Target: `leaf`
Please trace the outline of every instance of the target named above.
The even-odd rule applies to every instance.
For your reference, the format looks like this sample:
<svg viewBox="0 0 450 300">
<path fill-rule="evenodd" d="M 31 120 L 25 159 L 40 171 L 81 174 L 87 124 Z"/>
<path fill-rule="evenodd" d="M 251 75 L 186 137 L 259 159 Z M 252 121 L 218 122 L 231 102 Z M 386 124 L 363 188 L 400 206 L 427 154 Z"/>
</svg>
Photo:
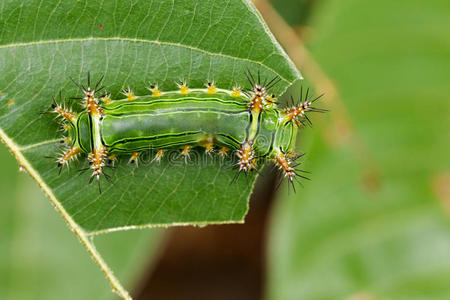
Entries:
<svg viewBox="0 0 450 300">
<path fill-rule="evenodd" d="M 68 229 L 64 226 L 64 222 L 55 211 L 31 179 L 23 172 L 17 172 L 18 166 L 14 159 L 2 144 L 0 146 L 0 189 L 2 193 L 0 204 L 0 269 L 0 299 L 40 299 L 44 300 L 57 299 L 77 300 L 82 299 L 111 299 L 111 292 L 108 284 L 104 279 L 103 275 L 89 259 L 87 254 Z M 153 254 L 158 246 L 162 231 L 158 230 L 149 231 L 129 231 L 97 236 L 94 241 L 96 245 L 115 270 L 118 277 L 122 279 L 127 286 L 134 286 L 136 276 L 141 275 L 151 259 L 155 258 Z"/>
<path fill-rule="evenodd" d="M 344 107 L 329 101 L 331 123 L 317 127 L 312 133 L 316 137 L 310 150 L 307 169 L 312 172 L 312 180 L 296 195 L 284 195 L 277 204 L 272 222 L 269 247 L 269 299 L 448 299 L 450 292 L 450 225 L 448 213 L 443 208 L 448 207 L 448 193 L 440 192 L 448 183 L 450 141 L 447 130 L 450 126 L 448 96 L 450 72 L 448 35 L 450 6 L 447 0 L 425 4 L 421 1 L 384 1 L 360 2 L 325 1 L 316 12 L 316 38 L 311 45 L 312 53 L 327 74 L 335 81 Z M 347 109 L 354 126 L 346 126 L 343 110 Z"/>
<path fill-rule="evenodd" d="M 56 3 L 33 0 L 25 3 L 21 1 L 10 1 L 0 6 L 0 68 L 5 71 L 0 74 L 0 136 L 21 164 L 38 183 L 107 277 L 115 290 L 124 298 L 129 297 L 95 248 L 89 236 L 112 231 L 146 227 L 177 225 L 242 222 L 248 208 L 248 200 L 256 176 L 252 174 L 248 184 L 242 175 L 234 185 L 229 184 L 236 171 L 223 169 L 220 160 L 200 154 L 193 164 L 183 164 L 181 160 L 168 157 L 159 165 L 149 163 L 148 156 L 138 168 L 127 163 L 128 158 L 122 158 L 114 171 L 110 172 L 114 185 L 104 183 L 103 192 L 100 196 L 96 186 L 86 184 L 90 174 L 79 174 L 76 170 L 87 166 L 84 158 L 73 165 L 70 172 L 63 172 L 59 177 L 55 162 L 44 157 L 57 153 L 60 136 L 57 124 L 50 115 L 42 115 L 60 91 L 65 98 L 78 97 L 80 92 L 68 77 L 85 84 L 87 72 L 91 72 L 94 82 L 104 75 L 104 84 L 114 100 L 119 98 L 122 90 L 130 86 L 137 95 L 149 94 L 146 88 L 150 82 L 157 83 L 162 90 L 174 89 L 176 80 L 187 80 L 191 87 L 202 87 L 207 80 L 213 79 L 221 88 L 231 88 L 235 85 L 247 85 L 244 73 L 247 69 L 260 73 L 263 78 L 281 77 L 281 81 L 272 91 L 279 95 L 295 81 L 301 78 L 252 5 L 247 1 L 116 1 L 60 1 Z"/>
<path fill-rule="evenodd" d="M 229 185 L 236 170 L 223 170 L 220 159 L 199 156 L 198 161 L 185 165 L 182 160 L 171 157 L 160 165 L 145 161 L 138 168 L 127 163 L 129 158 L 122 158 L 117 169 L 110 173 L 114 186 L 105 182 L 100 196 L 96 185 L 87 185 L 89 174 L 78 175 L 76 170 L 86 166 L 85 158 L 75 164 L 69 173 L 63 172 L 59 177 L 56 163 L 43 157 L 57 152 L 58 125 L 50 115 L 40 115 L 51 103 L 51 99 L 61 91 L 64 97 L 77 97 L 80 93 L 69 77 L 86 84 L 86 75 L 89 70 L 96 81 L 104 74 L 104 84 L 115 99 L 122 98 L 120 92 L 129 85 L 137 95 L 148 94 L 149 82 L 158 83 L 162 90 L 175 89 L 175 82 L 181 79 L 187 80 L 192 87 L 201 87 L 209 79 L 214 79 L 218 86 L 228 89 L 237 84 L 246 85 L 244 72 L 247 68 L 268 78 L 278 74 L 282 80 L 273 91 L 279 94 L 300 76 L 272 36 L 251 4 L 240 1 L 217 2 L 211 1 L 144 1 L 108 3 L 101 1 L 64 1 L 60 4 L 31 1 L 24 5 L 18 1 L 3 6 L 1 14 L 3 21 L 1 27 L 0 68 L 9 72 L 2 72 L 0 79 L 3 101 L 0 110 L 0 123 L 3 139 L 16 154 L 22 156 L 37 173 L 31 173 L 48 194 L 59 202 L 70 217 L 87 232 L 94 234 L 112 229 L 161 225 L 241 222 L 248 208 L 248 198 L 252 187 L 242 175 L 236 184 Z M 12 98 L 15 104 L 7 105 Z"/>
</svg>

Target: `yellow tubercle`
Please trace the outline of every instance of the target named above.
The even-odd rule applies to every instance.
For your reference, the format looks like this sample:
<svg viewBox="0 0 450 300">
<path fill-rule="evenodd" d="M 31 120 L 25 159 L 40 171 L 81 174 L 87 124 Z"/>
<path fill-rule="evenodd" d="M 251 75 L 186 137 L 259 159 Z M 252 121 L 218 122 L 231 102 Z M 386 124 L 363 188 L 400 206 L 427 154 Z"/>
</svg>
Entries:
<svg viewBox="0 0 450 300">
<path fill-rule="evenodd" d="M 207 85 L 207 93 L 210 94 L 215 94 L 217 91 L 217 89 L 215 85 L 213 84 L 215 83 L 208 82 Z"/>
<path fill-rule="evenodd" d="M 183 148 L 183 149 L 181 153 L 184 157 L 189 157 L 189 152 L 191 148 L 191 146 L 187 145 L 186 144 Z"/>
<path fill-rule="evenodd" d="M 237 87 L 235 88 L 233 88 L 231 95 L 231 96 L 236 98 L 241 96 L 241 89 Z"/>
<path fill-rule="evenodd" d="M 190 91 L 186 84 L 182 82 L 181 81 L 178 85 L 180 89 L 180 93 L 184 95 L 187 94 L 191 93 L 190 92 Z"/>
<path fill-rule="evenodd" d="M 186 144 L 183 148 L 182 152 L 181 150 L 181 155 L 183 156 L 186 163 L 187 163 L 188 159 L 190 159 L 190 152 L 191 146 L 187 145 Z"/>
<path fill-rule="evenodd" d="M 221 157 L 224 157 L 228 155 L 228 148 L 224 146 L 223 146 L 220 151 L 219 154 Z"/>
<path fill-rule="evenodd" d="M 63 125 L 63 130 L 65 131 L 69 131 L 71 128 L 70 124 L 67 123 Z"/>
<path fill-rule="evenodd" d="M 115 163 L 116 159 L 117 161 L 117 156 L 116 154 L 112 154 L 108 156 L 108 162 L 112 164 L 113 167 Z"/>
<path fill-rule="evenodd" d="M 162 92 L 159 90 L 157 86 L 155 86 L 151 85 L 149 90 L 152 92 L 153 96 L 154 97 L 158 97 L 162 96 Z"/>
<path fill-rule="evenodd" d="M 112 102 L 110 96 L 111 95 L 105 95 L 102 99 L 105 104 L 111 104 Z"/>
<path fill-rule="evenodd" d="M 265 98 L 265 102 L 266 101 L 268 105 L 272 104 L 276 102 L 276 99 L 274 94 L 271 95 Z"/>
<path fill-rule="evenodd" d="M 205 153 L 209 154 L 213 153 L 214 149 L 214 144 L 212 143 L 205 143 L 204 145 L 205 149 Z"/>
<path fill-rule="evenodd" d="M 214 136 L 208 135 L 206 135 L 202 141 L 200 143 L 201 146 L 205 147 L 205 153 L 210 154 L 214 152 L 214 144 L 215 140 Z"/>
<path fill-rule="evenodd" d="M 136 99 L 136 97 L 133 92 L 129 89 L 128 89 L 123 92 L 126 97 L 127 97 L 128 101 L 131 101 Z"/>
<path fill-rule="evenodd" d="M 131 163 L 135 162 L 133 163 L 137 163 L 135 164 L 138 165 L 138 160 L 140 153 L 138 152 L 133 152 L 130 158 L 129 162 Z"/>
<path fill-rule="evenodd" d="M 155 161 L 159 163 L 160 163 L 161 159 L 162 158 L 164 154 L 164 150 L 163 149 L 159 149 L 161 150 L 158 150 L 153 160 L 152 161 L 152 162 Z"/>
</svg>

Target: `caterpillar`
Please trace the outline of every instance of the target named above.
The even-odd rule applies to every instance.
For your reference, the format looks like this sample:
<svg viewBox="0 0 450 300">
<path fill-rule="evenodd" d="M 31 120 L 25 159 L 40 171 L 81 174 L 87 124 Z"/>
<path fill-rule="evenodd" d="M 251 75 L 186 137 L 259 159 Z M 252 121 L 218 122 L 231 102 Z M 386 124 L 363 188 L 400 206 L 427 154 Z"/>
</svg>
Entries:
<svg viewBox="0 0 450 300">
<path fill-rule="evenodd" d="M 248 70 L 245 75 L 250 84 L 249 90 L 236 87 L 231 90 L 220 89 L 212 82 L 208 82 L 204 88 L 189 88 L 185 82 L 178 82 L 178 91 L 162 91 L 155 85 L 149 85 L 151 95 L 137 96 L 129 89 L 123 91 L 125 98 L 113 101 L 108 94 L 97 95 L 105 88 L 101 86 L 103 75 L 95 85 L 91 86 L 90 72 L 87 77 L 87 87 L 71 79 L 83 93 L 83 97 L 71 98 L 81 102 L 83 109 L 79 113 L 54 99 L 49 112 L 54 113 L 62 120 L 62 127 L 69 133 L 62 140 L 67 146 L 56 160 L 60 170 L 80 155 L 85 154 L 89 163 L 87 170 L 92 170 L 89 183 L 95 178 L 99 183 L 100 194 L 100 176 L 110 179 L 104 169 L 121 155 L 130 155 L 130 162 L 138 162 L 140 153 L 150 150 L 157 151 L 153 161 L 159 162 L 167 149 L 179 149 L 181 155 L 187 160 L 191 151 L 197 147 L 203 147 L 208 154 L 216 152 L 223 157 L 233 153 L 237 161 L 230 166 L 238 169 L 234 181 L 243 171 L 246 175 L 252 171 L 256 171 L 259 159 L 267 159 L 273 161 L 291 185 L 300 178 L 307 178 L 304 171 L 297 168 L 301 163 L 296 161 L 304 154 L 297 155 L 293 150 L 298 128 L 311 122 L 307 115 L 308 112 L 323 112 L 327 110 L 312 106 L 322 95 L 315 97 L 307 90 L 304 96 L 302 88 L 297 104 L 291 96 L 291 106 L 283 109 L 278 109 L 276 97 L 268 91 L 279 81 L 278 77 L 262 82 L 259 71 L 256 77 Z"/>
</svg>

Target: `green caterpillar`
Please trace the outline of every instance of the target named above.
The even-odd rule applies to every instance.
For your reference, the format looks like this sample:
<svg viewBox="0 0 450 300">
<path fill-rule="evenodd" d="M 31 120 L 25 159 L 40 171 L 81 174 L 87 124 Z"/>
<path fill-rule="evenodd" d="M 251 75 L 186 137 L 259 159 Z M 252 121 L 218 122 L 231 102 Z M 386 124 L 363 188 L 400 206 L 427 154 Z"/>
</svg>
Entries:
<svg viewBox="0 0 450 300">
<path fill-rule="evenodd" d="M 60 169 L 82 153 L 86 153 L 92 172 L 90 182 L 94 178 L 99 180 L 101 175 L 109 178 L 104 169 L 108 162 L 114 162 L 117 156 L 126 154 L 131 155 L 130 161 L 137 161 L 141 151 L 157 150 L 154 160 L 159 161 L 167 149 L 180 149 L 181 155 L 188 159 L 190 151 L 197 146 L 202 146 L 208 154 L 214 152 L 216 146 L 220 156 L 227 156 L 231 150 L 235 153 L 238 161 L 234 164 L 238 169 L 235 179 L 242 172 L 246 173 L 256 169 L 259 157 L 273 160 L 292 184 L 297 177 L 304 177 L 293 162 L 302 155 L 295 155 L 293 149 L 298 127 L 305 123 L 310 123 L 307 112 L 321 112 L 326 111 L 310 105 L 323 95 L 313 99 L 308 90 L 303 98 L 302 92 L 296 105 L 291 96 L 292 106 L 285 109 L 277 109 L 275 96 L 267 91 L 279 81 L 277 77 L 262 85 L 259 74 L 256 79 L 249 71 L 247 77 L 251 85 L 250 90 L 242 91 L 239 87 L 232 90 L 219 89 L 212 83 L 208 83 L 206 89 L 189 89 L 185 83 L 181 82 L 177 91 L 163 92 L 156 86 L 151 86 L 152 95 L 136 96 L 129 90 L 124 91 L 126 99 L 111 101 L 108 95 L 97 96 L 102 79 L 91 89 L 89 73 L 87 88 L 73 81 L 83 91 L 84 97 L 75 99 L 82 100 L 84 110 L 77 113 L 54 101 L 51 111 L 62 117 L 68 136 L 63 140 L 69 145 L 57 160 Z"/>
</svg>

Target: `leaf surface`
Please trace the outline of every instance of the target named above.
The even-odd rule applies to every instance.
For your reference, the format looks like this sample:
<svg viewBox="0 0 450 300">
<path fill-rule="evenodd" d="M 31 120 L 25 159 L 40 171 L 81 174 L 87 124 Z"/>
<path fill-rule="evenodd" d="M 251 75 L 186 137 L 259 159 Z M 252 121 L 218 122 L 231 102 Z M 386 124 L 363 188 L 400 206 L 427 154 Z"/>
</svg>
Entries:
<svg viewBox="0 0 450 300">
<path fill-rule="evenodd" d="M 106 300 L 111 299 L 111 288 L 96 265 L 89 259 L 88 255 L 61 218 L 51 206 L 34 182 L 24 172 L 17 172 L 17 164 L 4 145 L 0 145 L 0 191 L 0 261 L 0 299 L 28 299 L 51 300 L 65 299 L 69 300 L 88 299 Z M 157 251 L 163 231 L 154 229 L 153 230 L 127 231 L 95 236 L 95 244 L 126 286 L 132 287 L 136 286 L 136 276 L 142 276 Z"/>
<path fill-rule="evenodd" d="M 81 93 L 68 77 L 85 84 L 88 70 L 96 81 L 104 74 L 104 84 L 114 99 L 121 98 L 120 92 L 129 86 L 137 95 L 145 95 L 150 82 L 158 85 L 163 90 L 175 90 L 175 81 L 184 80 L 192 87 L 203 87 L 206 80 L 214 80 L 219 87 L 248 86 L 244 74 L 245 70 L 260 72 L 263 78 L 281 77 L 281 81 L 272 91 L 279 95 L 300 76 L 273 37 L 251 4 L 245 1 L 67 1 L 52 2 L 36 0 L 23 3 L 19 1 L 4 2 L 0 7 L 0 69 L 9 71 L 0 73 L 0 129 L 2 138 L 12 150 L 24 166 L 36 172 L 30 172 L 49 196 L 62 205 L 68 216 L 90 235 L 110 230 L 162 225 L 242 222 L 248 208 L 248 200 L 255 178 L 252 174 L 249 185 L 243 176 L 234 184 L 229 184 L 236 170 L 222 168 L 222 163 L 218 157 L 211 158 L 198 152 L 192 163 L 186 164 L 174 155 L 168 155 L 160 165 L 151 162 L 151 157 L 144 158 L 139 167 L 128 164 L 128 157 L 122 157 L 114 170 L 109 172 L 115 184 L 103 183 L 103 193 L 99 195 L 96 184 L 87 185 L 90 173 L 78 174 L 77 170 L 88 166 L 85 157 L 73 164 L 70 172 L 63 171 L 60 176 L 55 162 L 44 157 L 58 152 L 59 126 L 50 115 L 41 115 L 60 91 L 64 97 L 78 97 Z"/>
</svg>

